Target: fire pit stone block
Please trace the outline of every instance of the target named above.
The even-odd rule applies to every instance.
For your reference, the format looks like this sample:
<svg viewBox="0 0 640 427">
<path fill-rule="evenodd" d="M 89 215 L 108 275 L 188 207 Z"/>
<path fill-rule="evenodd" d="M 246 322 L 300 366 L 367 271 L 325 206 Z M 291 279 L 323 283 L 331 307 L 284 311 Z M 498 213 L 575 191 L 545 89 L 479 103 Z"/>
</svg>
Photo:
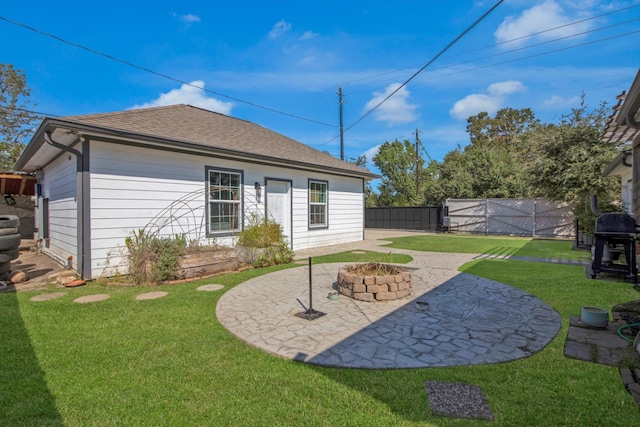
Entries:
<svg viewBox="0 0 640 427">
<path fill-rule="evenodd" d="M 339 269 L 337 282 L 339 293 L 353 298 L 357 300 L 370 302 L 396 300 L 411 295 L 412 291 L 412 279 L 410 272 L 402 272 L 397 274 L 381 275 L 374 276 L 366 275 L 366 276 L 355 274 L 348 270 L 348 266 Z"/>
</svg>

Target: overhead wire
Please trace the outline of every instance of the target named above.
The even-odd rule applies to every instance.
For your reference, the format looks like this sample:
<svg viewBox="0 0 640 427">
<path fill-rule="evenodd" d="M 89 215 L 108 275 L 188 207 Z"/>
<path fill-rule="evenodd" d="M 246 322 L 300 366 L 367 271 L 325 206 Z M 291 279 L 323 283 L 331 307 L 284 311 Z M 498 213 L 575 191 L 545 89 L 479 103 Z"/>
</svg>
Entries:
<svg viewBox="0 0 640 427">
<path fill-rule="evenodd" d="M 449 43 L 424 65 L 383 99 L 364 113 L 353 123 L 349 127 L 344 128 L 343 132 L 346 132 L 355 126 L 371 114 L 398 92 L 425 69 L 439 58 L 443 54 L 469 32 L 478 24 L 483 20 L 505 0 L 499 0 L 479 18 L 475 21 Z M 322 144 L 320 146 L 327 144 L 338 137 L 338 135 Z"/>
<path fill-rule="evenodd" d="M 439 78 L 468 72 L 483 69 L 515 62 L 523 60 L 530 59 L 542 56 L 576 48 L 590 45 L 634 34 L 640 33 L 640 30 L 636 30 L 627 33 L 619 34 L 579 44 L 548 51 L 503 61 L 467 69 L 425 78 L 421 81 Z"/>
<path fill-rule="evenodd" d="M 366 118 L 381 106 L 404 87 L 412 80 L 448 50 L 478 24 L 482 21 L 501 4 L 505 0 L 499 0 L 488 10 L 448 44 L 430 60 L 382 100 L 363 114 L 353 123 L 344 129 L 345 132 L 349 130 Z"/>
<path fill-rule="evenodd" d="M 492 48 L 533 37 L 560 29 L 583 23 L 592 20 L 606 16 L 626 11 L 635 8 L 640 7 L 640 4 L 637 4 L 597 15 L 595 15 L 565 24 L 536 32 L 490 45 L 459 53 L 448 57 L 451 58 L 475 52 Z"/>
<path fill-rule="evenodd" d="M 456 63 L 447 65 L 432 69 L 434 71 L 450 68 L 457 66 L 462 65 L 476 61 L 487 59 L 512 53 L 572 38 L 608 29 L 640 20 L 640 18 L 636 18 L 594 29 L 573 34 L 538 43 L 533 44 L 489 55 L 483 57 L 479 57 Z M 477 51 L 484 50 L 491 47 L 496 47 L 502 44 L 508 43 L 526 38 L 572 25 L 584 22 L 586 19 L 579 21 L 539 32 L 509 40 L 504 42 L 466 52 L 464 54 L 473 53 Z M 365 84 L 368 85 L 373 85 L 395 80 L 392 77 L 388 79 L 380 80 Z M 394 73 L 402 71 L 396 70 L 378 74 L 370 77 L 371 78 Z M 459 54 L 448 58 L 454 58 L 463 55 Z M 362 78 L 358 80 L 359 82 L 368 78 Z M 639 5 L 632 7 L 640 7 Z M 629 32 L 624 35 L 629 35 Z M 577 45 L 579 48 L 581 45 Z"/>
<path fill-rule="evenodd" d="M 206 92 L 261 109 L 293 118 L 334 128 L 338 126 L 288 113 L 198 86 L 190 83 L 130 62 L 64 39 L 10 19 L 0 15 L 0 19 L 12 24 L 92 53 L 123 64 L 181 84 L 197 88 Z M 497 3 L 443 49 L 427 63 L 414 73 L 397 88 L 376 105 L 367 111 L 349 126 L 344 129 L 344 133 L 351 129 L 371 114 L 376 110 L 446 52 L 459 40 L 503 2 L 502 0 Z M 572 46 L 491 64 L 424 78 L 421 81 L 443 77 L 537 57 L 629 35 L 634 34 L 640 31 L 630 32 Z M 455 55 L 449 58 L 457 57 L 469 53 L 513 42 L 581 23 L 601 17 L 639 7 L 640 5 L 633 5 L 628 7 L 597 15 L 545 30 L 523 36 L 492 45 Z M 604 27 L 567 36 L 553 40 L 511 50 L 435 69 L 440 70 L 479 60 L 486 59 L 518 51 L 593 32 L 639 20 L 633 19 L 620 23 L 614 24 Z M 354 80 L 345 84 L 350 85 L 355 82 L 393 73 L 401 72 L 401 70 L 392 71 Z M 322 146 L 336 139 L 338 135 L 318 146 Z M 319 99 L 329 95 L 319 95 Z M 380 83 L 385 80 L 370 84 Z M 38 114 L 45 113 L 32 112 Z"/>
<path fill-rule="evenodd" d="M 113 56 L 62 38 L 27 25 L 7 18 L 0 15 L 0 19 L 13 25 L 21 27 L 36 33 L 78 48 L 88 52 L 128 66 L 190 87 L 196 88 L 209 93 L 240 103 L 265 110 L 274 113 L 305 121 L 330 127 L 337 128 L 338 126 L 307 118 L 278 110 L 238 98 L 205 88 L 177 78 L 153 70 Z"/>
<path fill-rule="evenodd" d="M 27 113 L 41 116 L 45 116 L 58 117 L 57 115 L 49 114 L 41 112 L 31 110 L 23 108 L 7 106 L 0 106 L 0 109 L 6 109 L 10 110 L 26 112 Z"/>
<path fill-rule="evenodd" d="M 421 81 L 440 78 L 491 67 L 533 58 L 602 42 L 639 33 L 640 30 L 636 30 L 570 46 L 521 57 L 499 62 L 438 75 L 423 78 L 418 80 Z M 512 49 L 508 51 L 498 53 L 466 61 L 437 68 L 432 71 L 444 70 L 480 60 L 487 59 L 540 46 L 551 43 L 611 28 L 640 20 L 640 18 L 635 18 L 629 20 L 582 32 L 527 46 Z M 588 20 L 637 7 L 640 7 L 640 5 L 636 5 L 611 12 L 599 15 L 592 18 L 587 18 L 567 24 L 513 39 L 494 45 L 495 46 L 519 40 L 555 30 L 587 21 Z M 371 110 L 366 113 L 350 126 L 345 128 L 344 132 L 348 131 L 373 111 Z M 322 146 L 338 138 L 339 135 L 336 135 L 318 146 Z M 387 79 L 368 84 L 378 84 L 387 81 L 392 81 L 396 79 Z M 399 88 L 383 100 L 383 102 L 387 100 L 401 89 Z M 416 77 L 417 73 L 414 73 L 405 84 L 410 80 Z M 377 74 L 376 76 L 392 73 L 393 72 Z M 477 50 L 485 49 L 484 47 Z"/>
</svg>

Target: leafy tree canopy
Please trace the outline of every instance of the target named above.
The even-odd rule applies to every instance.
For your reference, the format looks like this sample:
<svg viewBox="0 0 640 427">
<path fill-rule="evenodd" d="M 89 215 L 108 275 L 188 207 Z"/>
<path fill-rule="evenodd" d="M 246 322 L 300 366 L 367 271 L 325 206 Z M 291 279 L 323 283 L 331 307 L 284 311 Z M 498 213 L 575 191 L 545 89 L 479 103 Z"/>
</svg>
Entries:
<svg viewBox="0 0 640 427">
<path fill-rule="evenodd" d="M 434 166 L 425 167 L 425 161 L 417 154 L 413 144 L 407 140 L 401 142 L 396 140 L 392 142 L 386 142 L 380 146 L 378 152 L 373 158 L 373 162 L 381 170 L 382 178 L 379 187 L 378 206 L 419 206 L 425 203 L 424 192 L 420 190 L 428 187 L 434 178 Z"/>
<path fill-rule="evenodd" d="M 470 137 L 471 146 L 488 145 L 492 147 L 496 147 L 514 149 L 517 151 L 522 151 L 526 148 L 523 145 L 522 136 L 532 129 L 539 125 L 540 121 L 536 118 L 532 110 L 528 108 L 520 109 L 504 108 L 495 113 L 495 117 L 490 117 L 487 112 L 482 112 L 477 115 L 469 117 L 466 129 Z"/>
<path fill-rule="evenodd" d="M 572 109 L 571 113 L 561 118 L 560 123 L 544 126 L 531 133 L 527 138 L 536 140 L 535 160 L 529 164 L 533 185 L 540 189 L 544 195 L 553 199 L 576 203 L 585 196 L 619 191 L 619 182 L 602 176 L 604 170 L 620 151 L 621 146 L 603 141 L 602 137 L 606 123 L 607 113 L 604 104 L 591 112 L 583 102 L 580 107 Z"/>
<path fill-rule="evenodd" d="M 15 163 L 25 146 L 24 140 L 30 132 L 33 124 L 39 118 L 30 111 L 29 104 L 30 90 L 27 85 L 26 77 L 21 70 L 15 68 L 10 64 L 0 64 L 0 172 L 11 172 Z"/>
</svg>

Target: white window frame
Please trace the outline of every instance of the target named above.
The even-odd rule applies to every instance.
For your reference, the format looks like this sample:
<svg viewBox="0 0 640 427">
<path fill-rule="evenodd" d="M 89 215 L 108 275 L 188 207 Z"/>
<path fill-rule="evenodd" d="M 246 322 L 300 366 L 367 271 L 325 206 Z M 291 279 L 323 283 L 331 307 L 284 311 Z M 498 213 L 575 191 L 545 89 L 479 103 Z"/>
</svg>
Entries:
<svg viewBox="0 0 640 427">
<path fill-rule="evenodd" d="M 308 225 L 310 229 L 315 229 L 328 228 L 329 213 L 328 208 L 328 195 L 329 191 L 328 186 L 328 181 L 325 180 L 309 179 L 308 184 Z M 324 200 L 318 200 L 314 196 L 317 192 L 316 186 L 324 187 Z M 317 217 L 323 213 L 317 213 L 317 208 L 324 208 L 324 221 L 318 221 Z"/>
<path fill-rule="evenodd" d="M 243 224 L 242 206 L 243 200 L 243 196 L 242 192 L 244 179 L 243 175 L 243 171 L 223 168 L 206 167 L 206 194 L 207 218 L 206 222 L 207 228 L 207 235 L 212 236 L 231 235 L 242 230 Z M 225 223 L 221 219 L 228 217 L 229 228 L 212 227 L 214 224 L 212 214 L 213 214 L 215 205 L 219 206 L 223 212 L 217 216 L 217 224 Z M 218 184 L 212 185 L 212 175 L 217 173 L 219 177 Z M 237 185 L 233 185 L 233 177 L 237 177 Z M 229 179 L 228 183 L 223 182 L 226 175 Z M 217 198 L 221 195 L 225 195 L 227 197 Z"/>
</svg>

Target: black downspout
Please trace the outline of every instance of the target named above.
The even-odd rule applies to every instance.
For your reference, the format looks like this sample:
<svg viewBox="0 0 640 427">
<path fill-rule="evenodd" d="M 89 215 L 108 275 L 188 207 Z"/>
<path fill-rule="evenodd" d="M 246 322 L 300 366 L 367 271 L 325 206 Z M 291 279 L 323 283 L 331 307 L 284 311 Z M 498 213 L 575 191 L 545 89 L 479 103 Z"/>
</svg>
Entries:
<svg viewBox="0 0 640 427">
<path fill-rule="evenodd" d="M 77 203 L 79 207 L 79 211 L 77 215 L 77 251 L 76 255 L 77 259 L 77 269 L 82 279 L 85 279 L 85 274 L 84 237 L 84 217 L 85 213 L 84 204 L 84 187 L 83 170 L 84 172 L 83 156 L 81 152 L 75 149 L 68 147 L 53 140 L 51 136 L 51 131 L 46 131 L 44 137 L 45 142 L 54 147 L 69 153 L 73 154 L 76 158 L 77 193 L 78 197 Z M 79 137 L 75 142 L 82 141 Z"/>
</svg>

